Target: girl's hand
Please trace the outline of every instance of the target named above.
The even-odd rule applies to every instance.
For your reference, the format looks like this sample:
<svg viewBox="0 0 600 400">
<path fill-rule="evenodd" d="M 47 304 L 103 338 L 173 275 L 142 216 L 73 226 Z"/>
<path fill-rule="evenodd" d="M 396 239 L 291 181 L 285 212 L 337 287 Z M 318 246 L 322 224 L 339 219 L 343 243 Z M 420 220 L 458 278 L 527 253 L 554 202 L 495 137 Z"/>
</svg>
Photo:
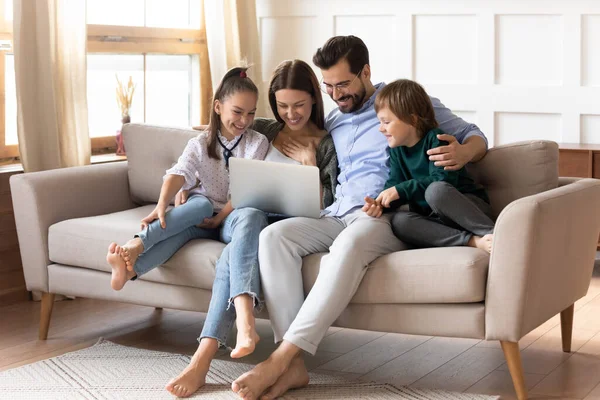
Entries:
<svg viewBox="0 0 600 400">
<path fill-rule="evenodd" d="M 223 218 L 218 214 L 217 215 L 210 218 L 205 218 L 203 222 L 200 224 L 196 225 L 197 227 L 207 229 L 215 229 L 219 227 L 222 223 L 223 222 Z"/>
<path fill-rule="evenodd" d="M 394 201 L 399 199 L 399 195 L 397 189 L 394 187 L 390 187 L 379 194 L 379 195 L 375 201 L 380 204 L 384 207 L 388 208 L 390 207 L 390 203 Z"/>
<path fill-rule="evenodd" d="M 177 207 L 183 204 L 185 204 L 188 198 L 189 194 L 189 190 L 181 190 L 176 194 L 174 203 L 175 207 Z"/>
<path fill-rule="evenodd" d="M 165 213 L 166 215 L 166 206 L 162 206 L 161 204 L 157 204 L 154 210 L 146 217 L 141 220 L 141 228 L 142 230 L 146 229 L 148 225 L 152 222 L 157 219 L 160 221 L 161 228 L 166 229 Z"/>
<path fill-rule="evenodd" d="M 376 200 L 369 197 L 365 197 L 365 204 L 362 209 L 367 215 L 373 217 L 377 218 L 381 217 L 382 213 L 383 213 L 383 209 L 380 203 L 379 204 Z"/>
<path fill-rule="evenodd" d="M 289 157 L 299 162 L 303 165 L 316 166 L 316 147 L 314 142 L 312 140 L 307 146 L 293 139 L 290 139 L 282 143 L 282 149 L 284 154 Z"/>
</svg>

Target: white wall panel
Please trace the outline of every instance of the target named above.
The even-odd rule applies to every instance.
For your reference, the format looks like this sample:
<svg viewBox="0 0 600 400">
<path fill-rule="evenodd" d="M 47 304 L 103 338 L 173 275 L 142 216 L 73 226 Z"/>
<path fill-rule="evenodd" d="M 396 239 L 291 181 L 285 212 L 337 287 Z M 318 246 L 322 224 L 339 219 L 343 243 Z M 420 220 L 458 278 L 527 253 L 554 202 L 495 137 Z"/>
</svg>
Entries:
<svg viewBox="0 0 600 400">
<path fill-rule="evenodd" d="M 526 140 L 550 140 L 560 142 L 561 140 L 562 123 L 560 114 L 522 113 L 509 113 L 501 112 L 495 114 L 496 126 L 495 145 L 499 145 Z"/>
<path fill-rule="evenodd" d="M 581 115 L 581 143 L 596 144 L 600 144 L 600 114 L 598 115 Z"/>
<path fill-rule="evenodd" d="M 562 50 L 563 34 L 562 17 L 555 15 L 497 15 L 496 20 L 496 51 L 497 58 L 496 83 L 510 85 L 562 85 Z"/>
<path fill-rule="evenodd" d="M 312 57 L 319 43 L 313 29 L 317 21 L 317 17 L 305 16 L 300 16 L 296 17 L 260 18 L 260 34 L 263 80 L 268 82 L 273 71 L 280 62 L 284 60 L 298 58 L 312 65 Z"/>
<path fill-rule="evenodd" d="M 581 31 L 582 37 L 582 58 L 581 63 L 582 71 L 582 85 L 600 87 L 600 15 L 584 15 L 582 18 L 582 27 Z"/>
<path fill-rule="evenodd" d="M 415 79 L 422 83 L 473 84 L 477 83 L 477 21 L 476 16 L 468 15 L 417 15 L 414 19 L 415 36 L 414 41 L 415 67 Z M 439 35 L 431 34 L 438 31 Z"/>
<path fill-rule="evenodd" d="M 400 55 L 395 50 L 397 47 L 396 18 L 393 16 L 335 16 L 335 35 L 352 35 L 360 37 L 365 43 L 369 51 L 373 82 L 389 82 L 399 78 L 398 71 L 396 67 Z M 318 47 L 322 46 L 323 43 L 319 43 Z M 377 26 L 377 30 L 372 28 Z"/>
</svg>

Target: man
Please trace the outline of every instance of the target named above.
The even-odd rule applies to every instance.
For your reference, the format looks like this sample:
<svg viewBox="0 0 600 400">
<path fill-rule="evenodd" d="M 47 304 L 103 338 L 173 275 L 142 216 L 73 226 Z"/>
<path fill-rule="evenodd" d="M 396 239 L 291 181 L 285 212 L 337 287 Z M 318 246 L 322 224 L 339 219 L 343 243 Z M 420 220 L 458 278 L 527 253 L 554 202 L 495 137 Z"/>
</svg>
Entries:
<svg viewBox="0 0 600 400">
<path fill-rule="evenodd" d="M 319 219 L 293 218 L 276 223 L 263 230 L 260 237 L 259 256 L 263 289 L 276 341 L 282 343 L 268 359 L 232 383 L 232 390 L 245 399 L 274 399 L 292 388 L 308 385 L 308 374 L 301 355 L 302 350 L 313 354 L 329 327 L 347 306 L 366 272 L 367 265 L 380 256 L 405 249 L 405 245 L 394 236 L 388 218 L 371 218 L 362 210 L 366 197 L 376 198 L 383 188 L 389 173 L 387 141 L 378 130 L 379 124 L 374 108 L 375 96 L 384 84 L 372 85 L 368 51 L 363 41 L 355 36 L 338 36 L 330 39 L 314 54 L 313 61 L 321 70 L 323 90 L 337 103 L 338 108 L 330 113 L 326 121 L 326 129 L 332 136 L 335 144 L 340 170 L 335 202 L 325 210 L 327 214 Z M 486 154 L 487 142 L 482 132 L 474 124 L 469 124 L 452 114 L 438 99 L 432 98 L 435 114 L 441 129 L 450 134 L 439 136 L 449 145 L 430 150 L 430 160 L 448 169 L 459 169 L 467 163 L 481 159 Z M 318 277 L 308 296 L 304 299 L 302 276 L 302 257 L 315 253 L 330 251 L 322 258 Z"/>
</svg>

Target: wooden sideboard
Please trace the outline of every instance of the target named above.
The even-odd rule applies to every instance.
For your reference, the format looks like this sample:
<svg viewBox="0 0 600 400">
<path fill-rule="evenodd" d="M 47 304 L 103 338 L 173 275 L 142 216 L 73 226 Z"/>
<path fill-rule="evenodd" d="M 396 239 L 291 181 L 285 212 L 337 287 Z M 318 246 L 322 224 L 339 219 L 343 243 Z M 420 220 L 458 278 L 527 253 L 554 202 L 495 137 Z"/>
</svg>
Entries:
<svg viewBox="0 0 600 400">
<path fill-rule="evenodd" d="M 566 177 L 600 178 L 600 145 L 588 144 L 564 143 L 559 143 L 559 176 Z"/>
<path fill-rule="evenodd" d="M 592 144 L 564 143 L 559 143 L 559 176 L 564 177 L 572 177 L 593 178 L 600 179 L 600 145 Z M 598 250 L 600 250 L 600 239 L 599 237 Z"/>
</svg>

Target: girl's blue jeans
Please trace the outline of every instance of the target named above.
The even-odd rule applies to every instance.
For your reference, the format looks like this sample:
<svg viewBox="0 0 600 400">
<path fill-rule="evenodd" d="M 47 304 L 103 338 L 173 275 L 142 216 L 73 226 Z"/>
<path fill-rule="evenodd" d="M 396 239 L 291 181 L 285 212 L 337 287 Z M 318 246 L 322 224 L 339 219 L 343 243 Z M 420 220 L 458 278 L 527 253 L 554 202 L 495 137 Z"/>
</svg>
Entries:
<svg viewBox="0 0 600 400">
<path fill-rule="evenodd" d="M 201 195 L 193 195 L 182 205 L 168 211 L 165 216 L 166 228 L 162 228 L 158 220 L 153 221 L 146 229 L 136 235 L 143 241 L 144 251 L 133 266 L 137 276 L 141 276 L 165 262 L 186 243 L 193 239 L 211 239 L 223 241 L 226 245 L 216 265 L 216 276 L 213 284 L 212 295 L 207 316 L 200 338 L 207 337 L 217 339 L 220 344 L 224 344 L 235 320 L 235 310 L 231 307 L 236 296 L 245 294 L 251 296 L 255 307 L 259 307 L 260 279 L 258 257 L 258 244 L 260 231 L 267 226 L 267 217 L 264 212 L 251 208 L 236 209 L 226 217 L 221 226 L 215 229 L 207 229 L 196 227 L 206 218 L 213 217 L 213 206 L 207 198 Z"/>
</svg>

